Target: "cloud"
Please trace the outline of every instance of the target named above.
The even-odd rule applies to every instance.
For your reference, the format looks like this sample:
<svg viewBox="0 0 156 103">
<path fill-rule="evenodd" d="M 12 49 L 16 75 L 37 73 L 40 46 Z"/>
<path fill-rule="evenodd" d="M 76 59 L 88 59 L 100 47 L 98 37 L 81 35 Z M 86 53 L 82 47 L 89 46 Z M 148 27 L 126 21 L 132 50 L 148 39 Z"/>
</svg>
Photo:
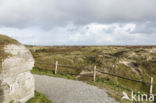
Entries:
<svg viewBox="0 0 156 103">
<path fill-rule="evenodd" d="M 137 23 L 136 26 L 135 30 L 132 32 L 137 33 L 141 33 L 150 34 L 148 35 L 155 33 L 156 33 L 156 23 L 154 22 L 146 21 L 148 22 L 141 23 Z"/>
<path fill-rule="evenodd" d="M 68 24 L 68 23 L 72 23 L 76 25 L 84 25 L 89 24 L 94 22 L 97 23 L 109 23 L 138 22 L 155 21 L 156 15 L 155 11 L 156 9 L 156 5 L 155 7 L 156 1 L 154 0 L 102 0 L 66 0 L 61 1 L 55 0 L 6 0 L 0 0 L 0 24 L 1 26 L 14 27 L 21 28 L 25 27 L 36 26 L 44 28 L 51 28 L 55 26 L 64 26 Z"/>
<path fill-rule="evenodd" d="M 151 45 L 152 44 L 156 44 L 156 12 L 155 14 L 156 8 L 156 0 L 64 0 L 60 1 L 58 0 L 0 0 L 0 33 L 3 33 L 9 35 L 23 43 L 28 44 L 34 44 L 34 43 L 42 45 L 108 45 L 112 44 L 123 45 L 133 45 L 138 44 L 138 45 L 142 44 L 143 45 L 147 44 Z"/>
<path fill-rule="evenodd" d="M 136 28 L 136 24 L 132 23 L 128 24 L 123 24 L 123 25 L 115 23 L 116 24 L 104 24 L 93 23 L 82 26 L 77 26 L 73 24 L 70 24 L 65 27 L 56 27 L 48 31 L 43 29 L 37 28 L 31 28 L 21 29 L 13 28 L 15 29 L 9 28 L 0 28 L 0 30 L 1 32 L 10 36 L 13 38 L 14 38 L 25 44 L 44 45 L 152 45 L 156 44 L 156 39 L 155 41 L 156 36 L 155 34 L 151 34 L 149 35 L 145 33 L 136 33 L 134 32 Z"/>
</svg>

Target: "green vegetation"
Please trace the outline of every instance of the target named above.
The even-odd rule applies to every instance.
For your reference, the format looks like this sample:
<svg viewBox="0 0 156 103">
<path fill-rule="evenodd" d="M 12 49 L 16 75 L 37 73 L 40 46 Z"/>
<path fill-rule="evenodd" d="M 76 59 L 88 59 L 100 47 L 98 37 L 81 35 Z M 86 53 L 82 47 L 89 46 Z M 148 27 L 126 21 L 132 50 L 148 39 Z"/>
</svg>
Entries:
<svg viewBox="0 0 156 103">
<path fill-rule="evenodd" d="M 10 103 L 14 103 L 14 100 L 10 101 L 12 102 L 8 102 Z"/>
<path fill-rule="evenodd" d="M 46 96 L 42 95 L 44 94 L 38 93 L 36 90 L 35 92 L 35 97 L 27 101 L 26 103 L 52 103 L 48 98 L 47 100 Z"/>
<path fill-rule="evenodd" d="M 48 99 L 46 99 L 48 98 L 44 95 L 36 91 L 35 92 L 35 96 L 26 102 L 27 103 L 53 103 Z M 15 103 L 13 99 L 10 103 Z"/>
<path fill-rule="evenodd" d="M 129 90 L 145 92 L 143 93 L 149 93 L 149 85 L 130 81 L 114 77 L 112 77 L 108 75 L 98 74 L 97 76 L 98 78 L 96 82 L 92 82 L 92 73 L 85 75 L 79 75 L 83 72 L 85 72 L 85 69 L 92 71 L 95 64 L 97 67 L 97 69 L 110 73 L 114 74 L 133 79 L 142 80 L 148 82 L 150 82 L 150 77 L 152 77 L 156 78 L 156 47 L 154 46 L 101 46 L 97 47 L 85 46 L 69 46 L 51 47 L 31 46 L 27 46 L 31 51 L 35 59 L 35 67 L 32 72 L 33 73 L 41 74 L 60 77 L 68 78 L 69 75 L 73 78 L 79 77 L 76 79 L 85 81 L 89 83 L 97 86 L 101 88 L 105 88 L 108 90 L 109 94 L 116 98 L 117 100 L 121 99 L 121 95 L 117 94 L 121 94 L 123 90 L 130 92 Z M 67 65 L 75 67 L 76 68 L 71 68 L 58 66 L 58 74 L 56 75 L 53 74 L 55 66 L 56 65 L 54 65 L 57 60 L 60 64 Z M 156 93 L 156 88 L 152 88 L 154 89 L 154 93 Z M 154 82 L 156 85 L 156 82 L 154 78 Z"/>
<path fill-rule="evenodd" d="M 121 85 L 116 83 L 110 79 L 108 78 L 98 78 L 97 77 L 96 82 L 90 81 L 89 84 L 94 85 L 100 88 L 105 88 L 108 92 L 109 95 L 114 98 L 121 103 L 126 103 L 124 102 L 128 103 L 128 101 L 124 100 L 123 102 L 121 99 L 122 95 L 122 91 L 124 91 L 129 94 L 130 94 L 131 90 L 122 86 Z"/>
<path fill-rule="evenodd" d="M 17 41 L 8 37 L 9 36 L 5 36 L 0 34 L 0 45 L 6 45 L 11 43 L 15 44 L 13 43 L 17 43 Z"/>
<path fill-rule="evenodd" d="M 58 74 L 60 73 L 54 74 L 54 72 L 53 71 L 41 69 L 37 68 L 32 68 L 34 69 L 30 72 L 32 73 L 41 75 L 45 75 L 50 76 L 62 78 L 71 79 L 75 80 L 75 77 L 72 76 L 67 74 Z"/>
<path fill-rule="evenodd" d="M 117 100 L 118 102 L 123 103 L 132 103 L 130 101 L 126 100 L 121 100 L 121 99 L 123 95 L 122 93 L 123 91 L 127 93 L 130 98 L 131 96 L 132 89 L 130 88 L 125 87 L 116 82 L 109 78 L 98 78 L 97 77 L 96 82 L 90 81 L 91 82 L 87 82 L 92 85 L 97 86 L 97 87 L 106 89 L 109 95 Z M 133 90 L 134 94 L 136 94 L 137 96 L 138 91 Z M 140 102 L 143 103 L 152 103 L 150 102 Z M 146 92 L 142 92 L 142 91 L 139 93 L 143 94 Z M 139 102 L 135 102 L 134 100 L 134 103 L 141 103 Z"/>
</svg>

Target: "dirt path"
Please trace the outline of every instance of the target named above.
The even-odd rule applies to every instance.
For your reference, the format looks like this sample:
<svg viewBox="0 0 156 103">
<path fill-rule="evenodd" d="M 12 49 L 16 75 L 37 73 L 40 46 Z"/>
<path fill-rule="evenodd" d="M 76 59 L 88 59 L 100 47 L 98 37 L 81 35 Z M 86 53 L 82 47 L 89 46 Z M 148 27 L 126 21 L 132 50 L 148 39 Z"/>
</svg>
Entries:
<svg viewBox="0 0 156 103">
<path fill-rule="evenodd" d="M 51 100 L 55 103 L 115 103 L 115 100 L 111 98 L 107 95 L 106 90 L 103 90 L 98 88 L 94 86 L 89 85 L 80 81 L 69 80 L 60 78 L 50 77 L 46 76 L 34 75 L 35 80 L 36 90 L 44 94 Z"/>
</svg>

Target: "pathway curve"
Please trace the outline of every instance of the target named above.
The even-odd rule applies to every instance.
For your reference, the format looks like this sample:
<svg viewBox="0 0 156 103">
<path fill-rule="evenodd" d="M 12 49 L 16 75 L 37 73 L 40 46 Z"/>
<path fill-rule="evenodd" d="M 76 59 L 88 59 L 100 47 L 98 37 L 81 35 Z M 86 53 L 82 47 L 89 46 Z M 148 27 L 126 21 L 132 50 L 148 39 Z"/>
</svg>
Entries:
<svg viewBox="0 0 156 103">
<path fill-rule="evenodd" d="M 100 89 L 96 87 L 80 81 L 69 80 L 61 78 L 51 77 L 48 76 L 34 75 L 35 81 L 36 90 L 44 94 L 51 100 L 55 103 L 115 103 L 115 100 L 113 98 L 109 97 L 106 91 L 107 90 Z"/>
</svg>

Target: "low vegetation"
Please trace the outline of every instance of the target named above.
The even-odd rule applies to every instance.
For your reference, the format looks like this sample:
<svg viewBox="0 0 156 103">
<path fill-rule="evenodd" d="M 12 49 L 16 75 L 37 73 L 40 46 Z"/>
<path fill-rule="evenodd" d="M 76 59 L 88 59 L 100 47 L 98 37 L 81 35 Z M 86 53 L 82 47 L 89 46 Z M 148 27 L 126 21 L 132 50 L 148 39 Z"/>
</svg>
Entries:
<svg viewBox="0 0 156 103">
<path fill-rule="evenodd" d="M 26 103 L 53 103 L 48 99 L 46 97 L 46 96 L 36 91 L 35 92 L 35 97 L 27 101 Z"/>
<path fill-rule="evenodd" d="M 132 91 L 130 90 L 136 91 L 140 91 L 145 93 L 149 93 L 149 85 L 130 81 L 109 76 L 110 75 L 105 75 L 98 73 L 97 77 L 98 77 L 97 81 L 96 82 L 92 82 L 92 73 L 85 75 L 80 75 L 83 71 L 84 73 L 86 69 L 92 71 L 95 64 L 97 67 L 97 69 L 110 73 L 116 74 L 128 78 L 150 82 L 150 77 L 152 77 L 156 78 L 156 69 L 155 71 L 156 65 L 156 47 L 154 46 L 101 46 L 97 47 L 91 46 L 67 46 L 53 47 L 31 46 L 27 46 L 31 51 L 35 59 L 35 67 L 32 72 L 35 73 L 53 76 L 68 78 L 68 77 L 76 79 L 85 81 L 89 83 L 97 86 L 101 88 L 107 88 L 109 94 L 119 100 L 121 99 L 122 92 L 121 91 L 125 90 L 128 92 Z M 67 65 L 75 67 L 73 68 L 63 67 L 59 66 L 58 69 L 58 74 L 54 75 L 54 71 L 55 65 L 54 65 L 57 60 L 60 64 Z M 156 93 L 155 87 L 154 89 L 154 93 Z M 154 78 L 154 83 L 156 83 L 155 79 Z"/>
<path fill-rule="evenodd" d="M 76 78 L 73 76 L 66 74 L 62 74 L 60 73 L 54 74 L 54 72 L 50 70 L 46 70 L 37 68 L 32 68 L 34 69 L 30 72 L 34 74 L 44 75 L 56 77 L 62 78 L 71 79 L 75 80 Z"/>
</svg>

